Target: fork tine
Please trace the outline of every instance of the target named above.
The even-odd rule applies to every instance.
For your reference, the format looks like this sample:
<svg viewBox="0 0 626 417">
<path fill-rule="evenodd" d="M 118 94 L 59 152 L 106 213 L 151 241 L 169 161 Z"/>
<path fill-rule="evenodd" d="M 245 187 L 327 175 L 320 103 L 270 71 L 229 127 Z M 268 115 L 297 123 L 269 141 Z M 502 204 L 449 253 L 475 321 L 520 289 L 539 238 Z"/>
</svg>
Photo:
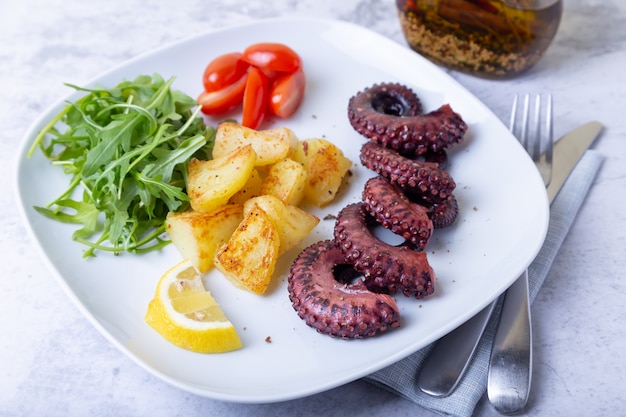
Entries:
<svg viewBox="0 0 626 417">
<path fill-rule="evenodd" d="M 542 107 L 542 99 L 541 94 L 537 96 L 535 108 L 535 136 L 533 139 L 534 144 L 531 155 L 533 159 L 537 164 L 545 184 L 548 185 L 551 179 L 552 169 L 553 127 L 553 118 L 552 95 L 548 94 L 545 98 L 546 103 Z M 545 119 L 541 119 L 542 108 L 544 108 Z"/>
<path fill-rule="evenodd" d="M 510 130 L 526 150 L 529 155 L 536 164 L 546 185 L 550 182 L 551 177 L 553 152 L 552 148 L 553 142 L 553 113 L 552 94 L 547 94 L 544 98 L 541 94 L 537 94 L 532 105 L 530 94 L 525 94 L 521 103 L 519 94 L 514 96 L 509 125 Z"/>
<path fill-rule="evenodd" d="M 524 148 L 526 148 L 528 127 L 529 120 L 528 116 L 529 110 L 529 96 L 527 93 L 521 98 L 517 93 L 514 97 L 513 104 L 511 110 L 509 125 L 509 130 L 517 139 Z"/>
<path fill-rule="evenodd" d="M 530 95 L 525 93 L 524 98 L 522 117 L 522 122 L 521 131 L 519 134 L 519 139 L 528 152 L 529 147 L 529 126 L 530 120 L 529 116 L 530 110 Z"/>
<path fill-rule="evenodd" d="M 554 117 L 553 112 L 553 103 L 552 94 L 549 94 L 547 98 L 547 118 L 546 127 L 547 131 L 545 135 L 547 142 L 545 153 L 545 160 L 548 172 L 546 173 L 547 179 L 545 176 L 544 179 L 547 186 L 550 182 L 552 174 L 553 158 L 553 146 L 554 142 L 553 121 Z"/>
<path fill-rule="evenodd" d="M 509 127 L 509 131 L 513 133 L 515 136 L 516 124 L 517 110 L 519 99 L 519 97 L 517 93 L 514 97 L 513 103 L 510 116 Z"/>
<path fill-rule="evenodd" d="M 535 99 L 534 116 L 534 128 L 532 134 L 533 136 L 531 142 L 527 144 L 527 148 L 531 156 L 534 161 L 538 161 L 540 159 L 542 150 L 545 144 L 542 140 L 543 135 L 542 134 L 541 113 L 542 96 L 538 93 Z"/>
</svg>

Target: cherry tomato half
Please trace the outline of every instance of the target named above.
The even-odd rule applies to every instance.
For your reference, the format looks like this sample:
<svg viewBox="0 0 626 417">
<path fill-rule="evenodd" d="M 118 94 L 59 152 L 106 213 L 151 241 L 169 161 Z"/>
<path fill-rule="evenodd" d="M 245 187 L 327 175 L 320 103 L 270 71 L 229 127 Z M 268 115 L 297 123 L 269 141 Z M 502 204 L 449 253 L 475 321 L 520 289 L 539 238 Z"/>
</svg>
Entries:
<svg viewBox="0 0 626 417">
<path fill-rule="evenodd" d="M 243 98 L 243 106 L 242 125 L 254 129 L 258 128 L 263 121 L 267 112 L 267 106 L 269 94 L 269 87 L 268 80 L 264 73 L 253 65 L 249 70 Z"/>
<path fill-rule="evenodd" d="M 259 43 L 248 46 L 244 51 L 242 59 L 252 65 L 264 70 L 293 73 L 302 67 L 302 63 L 301 58 L 296 52 L 286 45 L 279 43 Z"/>
<path fill-rule="evenodd" d="M 242 59 L 243 54 L 238 52 L 234 52 L 221 55 L 210 62 L 207 66 L 203 74 L 203 83 L 205 90 L 209 92 L 218 91 L 234 83 L 246 74 L 249 64 Z"/>
<path fill-rule="evenodd" d="M 229 85 L 217 91 L 205 91 L 201 93 L 197 100 L 202 112 L 208 115 L 215 115 L 225 113 L 241 103 L 243 99 L 247 81 L 249 76 L 245 74 L 240 79 Z"/>
<path fill-rule="evenodd" d="M 273 114 L 282 118 L 287 118 L 293 115 L 300 105 L 304 96 L 305 88 L 305 76 L 303 70 L 301 69 L 291 74 L 285 74 L 275 80 L 270 90 L 269 109 Z"/>
</svg>

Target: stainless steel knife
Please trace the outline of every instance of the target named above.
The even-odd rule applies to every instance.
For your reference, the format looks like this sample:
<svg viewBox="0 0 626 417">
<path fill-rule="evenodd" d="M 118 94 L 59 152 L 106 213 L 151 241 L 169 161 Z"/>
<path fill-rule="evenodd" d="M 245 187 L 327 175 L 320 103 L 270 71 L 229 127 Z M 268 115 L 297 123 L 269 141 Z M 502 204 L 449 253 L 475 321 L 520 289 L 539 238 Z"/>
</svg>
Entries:
<svg viewBox="0 0 626 417">
<path fill-rule="evenodd" d="M 453 392 L 468 366 L 491 315 L 497 300 L 486 307 L 474 317 L 439 340 L 436 344 L 428 357 L 424 361 L 418 379 L 418 386 L 424 393 L 437 397 L 445 397 Z M 584 153 L 603 129 L 602 124 L 594 121 L 585 124 L 571 131 L 559 139 L 554 145 L 552 178 L 547 191 L 551 203 L 563 184 Z M 532 358 L 528 355 L 528 367 Z M 530 367 L 528 377 L 530 379 Z"/>
</svg>

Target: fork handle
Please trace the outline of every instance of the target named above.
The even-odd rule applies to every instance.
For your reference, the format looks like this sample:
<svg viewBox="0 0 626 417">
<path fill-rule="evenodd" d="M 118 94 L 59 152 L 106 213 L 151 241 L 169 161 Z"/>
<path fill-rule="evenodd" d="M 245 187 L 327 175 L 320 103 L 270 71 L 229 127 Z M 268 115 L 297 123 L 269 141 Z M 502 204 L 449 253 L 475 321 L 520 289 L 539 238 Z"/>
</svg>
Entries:
<svg viewBox="0 0 626 417">
<path fill-rule="evenodd" d="M 530 309 L 528 279 L 527 270 L 506 292 L 503 302 L 500 319 L 492 348 L 488 374 L 488 382 L 487 391 L 490 402 L 500 413 L 507 414 L 517 413 L 526 405 L 530 391 L 532 367 L 532 333 Z"/>
<path fill-rule="evenodd" d="M 474 316 L 439 340 L 423 363 L 418 379 L 418 386 L 425 393 L 435 397 L 444 397 L 450 395 L 459 383 L 473 357 L 475 350 L 488 323 L 498 299 L 496 299 Z"/>
</svg>

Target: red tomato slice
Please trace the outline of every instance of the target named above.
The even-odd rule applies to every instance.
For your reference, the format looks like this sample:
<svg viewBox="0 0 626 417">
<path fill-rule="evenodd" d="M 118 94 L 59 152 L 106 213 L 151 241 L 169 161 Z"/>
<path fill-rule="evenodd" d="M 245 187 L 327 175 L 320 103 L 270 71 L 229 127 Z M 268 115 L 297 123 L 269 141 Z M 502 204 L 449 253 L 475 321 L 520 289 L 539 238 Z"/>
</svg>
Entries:
<svg viewBox="0 0 626 417">
<path fill-rule="evenodd" d="M 273 83 L 270 92 L 269 106 L 270 110 L 273 114 L 282 118 L 287 118 L 293 115 L 300 105 L 304 96 L 306 82 L 304 73 L 301 69 L 291 74 L 287 74 L 280 77 Z"/>
<path fill-rule="evenodd" d="M 249 70 L 243 98 L 243 106 L 242 125 L 256 130 L 264 120 L 267 110 L 267 105 L 269 94 L 269 87 L 268 80 L 264 73 L 259 69 L 253 66 Z"/>
<path fill-rule="evenodd" d="M 243 99 L 245 89 L 249 75 L 245 75 L 233 84 L 219 90 L 211 92 L 205 91 L 201 93 L 197 100 L 202 112 L 208 115 L 215 115 L 225 113 L 241 103 Z"/>
<path fill-rule="evenodd" d="M 205 69 L 203 76 L 203 83 L 205 90 L 209 92 L 218 91 L 234 83 L 246 74 L 249 64 L 242 60 L 242 54 L 238 52 L 234 52 L 219 56 L 210 62 Z"/>
<path fill-rule="evenodd" d="M 302 67 L 302 62 L 300 57 L 292 48 L 280 43 L 258 43 L 249 46 L 244 50 L 242 59 L 250 64 L 265 70 L 293 73 Z"/>
</svg>

